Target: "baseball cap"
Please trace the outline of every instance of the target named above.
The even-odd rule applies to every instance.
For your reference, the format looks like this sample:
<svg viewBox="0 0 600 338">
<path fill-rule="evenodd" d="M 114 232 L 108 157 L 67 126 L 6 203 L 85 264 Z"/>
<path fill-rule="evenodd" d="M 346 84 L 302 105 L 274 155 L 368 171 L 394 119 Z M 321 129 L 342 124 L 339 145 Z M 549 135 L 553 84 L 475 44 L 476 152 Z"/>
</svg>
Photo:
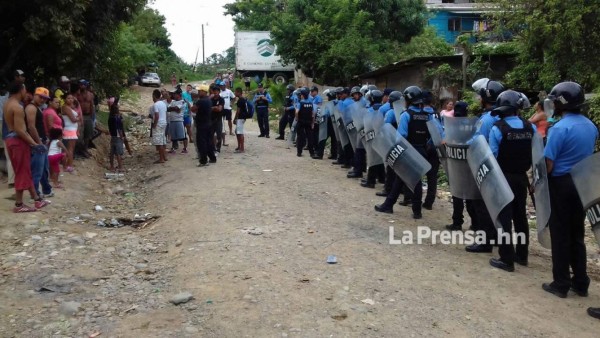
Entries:
<svg viewBox="0 0 600 338">
<path fill-rule="evenodd" d="M 63 75 L 62 77 L 61 75 L 60 82 L 70 82 L 69 78 Z"/>
<path fill-rule="evenodd" d="M 263 88 L 263 84 L 261 83 L 259 83 L 258 86 L 258 88 Z"/>
<path fill-rule="evenodd" d="M 49 91 L 47 88 L 41 87 L 37 87 L 35 90 L 34 95 L 37 95 L 45 99 L 50 99 Z"/>
<path fill-rule="evenodd" d="M 203 91 L 207 93 L 208 93 L 209 89 L 209 86 L 205 84 L 201 84 L 201 85 L 197 87 L 198 92 L 199 91 Z"/>
<path fill-rule="evenodd" d="M 82 78 L 79 82 L 80 85 L 85 85 L 85 86 L 89 85 L 89 82 L 87 80 L 83 79 Z"/>
<path fill-rule="evenodd" d="M 16 71 L 15 69 L 14 76 L 24 76 L 25 74 L 22 70 L 18 69 Z"/>
</svg>

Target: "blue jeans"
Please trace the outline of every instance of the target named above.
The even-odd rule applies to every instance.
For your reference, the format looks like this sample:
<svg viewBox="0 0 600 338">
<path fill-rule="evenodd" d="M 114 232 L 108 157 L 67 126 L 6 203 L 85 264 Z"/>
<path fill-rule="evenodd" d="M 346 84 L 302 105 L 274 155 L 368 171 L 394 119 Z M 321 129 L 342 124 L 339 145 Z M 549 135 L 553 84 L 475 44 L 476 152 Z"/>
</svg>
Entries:
<svg viewBox="0 0 600 338">
<path fill-rule="evenodd" d="M 52 192 L 52 188 L 49 182 L 49 163 L 48 156 L 47 152 L 41 153 L 37 153 L 34 151 L 32 151 L 31 162 L 31 169 L 34 187 L 38 195 L 40 195 L 39 188 L 40 182 L 42 186 L 42 191 L 44 195 L 50 194 Z"/>
</svg>

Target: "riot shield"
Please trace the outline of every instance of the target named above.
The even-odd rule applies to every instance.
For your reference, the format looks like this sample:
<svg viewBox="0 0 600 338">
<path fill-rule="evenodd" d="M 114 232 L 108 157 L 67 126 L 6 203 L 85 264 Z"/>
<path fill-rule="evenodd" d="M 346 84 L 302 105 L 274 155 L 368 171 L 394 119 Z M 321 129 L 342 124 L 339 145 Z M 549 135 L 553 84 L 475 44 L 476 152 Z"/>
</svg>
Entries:
<svg viewBox="0 0 600 338">
<path fill-rule="evenodd" d="M 327 139 L 327 119 L 324 115 L 325 113 L 323 109 L 319 107 L 317 109 L 315 121 L 316 123 L 316 129 L 318 126 L 318 140 L 319 142 L 323 141 Z"/>
<path fill-rule="evenodd" d="M 341 143 L 343 147 L 346 147 L 349 143 L 349 139 L 343 122 L 342 115 L 341 111 L 339 109 L 339 105 L 342 103 L 338 103 L 338 104 L 334 106 L 334 121 L 335 119 L 334 128 L 338 129 L 338 134 L 339 138 L 338 139 Z"/>
<path fill-rule="evenodd" d="M 383 158 L 374 150 L 373 145 L 373 141 L 376 135 L 375 126 L 374 122 L 378 124 L 377 117 L 378 117 L 382 124 L 383 120 L 382 114 L 377 111 L 367 111 L 363 119 L 364 123 L 365 141 L 365 148 L 367 155 L 367 166 L 370 167 L 384 163 L 383 162 Z M 379 125 L 378 128 L 382 128 Z"/>
<path fill-rule="evenodd" d="M 393 102 L 392 106 L 394 113 L 396 121 L 396 123 L 399 127 L 400 123 L 400 116 L 407 108 L 406 102 L 403 96 L 402 98 Z"/>
<path fill-rule="evenodd" d="M 350 112 L 351 112 L 354 125 L 357 131 L 357 139 L 356 148 L 361 149 L 365 149 L 364 142 L 365 135 L 364 126 L 364 118 L 368 111 L 363 105 L 360 101 L 350 107 Z"/>
<path fill-rule="evenodd" d="M 447 156 L 445 147 L 442 143 L 443 139 L 441 132 L 440 134 L 439 122 L 436 122 L 436 120 L 431 120 L 427 122 L 427 127 L 430 134 L 432 143 L 436 150 L 439 159 L 446 173 L 448 172 L 447 165 Z"/>
<path fill-rule="evenodd" d="M 399 176 L 409 189 L 413 190 L 417 183 L 431 168 L 430 164 L 405 138 L 398 134 L 392 125 L 388 124 L 384 124 L 379 132 L 375 137 L 373 141 L 373 146 L 376 152 L 384 158 L 385 164 L 393 169 L 395 173 Z"/>
<path fill-rule="evenodd" d="M 544 153 L 544 146 L 542 136 L 535 132 L 532 141 L 532 160 L 533 164 L 532 168 L 533 176 L 533 180 L 532 184 L 534 189 L 536 216 L 537 232 L 538 240 L 543 247 L 550 249 L 551 245 L 550 234 L 548 226 L 551 210 L 546 163 Z"/>
<path fill-rule="evenodd" d="M 467 162 L 467 156 L 469 147 L 469 143 L 472 139 L 476 131 L 477 118 L 461 117 L 445 117 L 444 121 L 445 131 L 445 146 L 447 161 L 447 173 L 452 195 L 458 198 L 472 200 L 481 198 L 479 190 Z"/>
<path fill-rule="evenodd" d="M 351 145 L 354 152 L 357 148 L 358 135 L 356 127 L 353 120 L 352 113 L 354 109 L 358 108 L 358 105 L 355 103 L 353 103 L 342 111 L 341 111 L 343 123 Z"/>
<path fill-rule="evenodd" d="M 478 135 L 473 141 L 470 146 L 467 155 L 467 160 L 472 174 L 480 191 L 482 197 L 489 213 L 497 228 L 501 228 L 501 224 L 498 220 L 499 213 L 514 199 L 514 195 L 503 173 L 486 140 L 482 135 Z"/>
<path fill-rule="evenodd" d="M 588 219 L 591 224 L 594 235 L 598 244 L 600 245 L 600 189 L 599 185 L 600 179 L 600 153 L 595 153 L 576 164 L 572 169 L 570 173 L 582 203 Z"/>
<path fill-rule="evenodd" d="M 329 113 L 329 118 L 332 125 L 335 136 L 335 138 L 338 142 L 340 141 L 339 136 L 339 132 L 337 126 L 337 122 L 335 118 L 334 110 L 335 108 L 335 103 L 332 101 L 330 101 L 326 103 L 326 108 L 325 108 Z"/>
</svg>

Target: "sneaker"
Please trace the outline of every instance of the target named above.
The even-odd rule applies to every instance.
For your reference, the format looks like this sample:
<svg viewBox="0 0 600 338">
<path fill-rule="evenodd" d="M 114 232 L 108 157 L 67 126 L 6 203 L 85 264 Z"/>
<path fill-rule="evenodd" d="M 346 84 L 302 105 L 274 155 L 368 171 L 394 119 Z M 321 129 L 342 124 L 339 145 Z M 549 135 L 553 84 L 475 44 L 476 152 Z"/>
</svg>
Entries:
<svg viewBox="0 0 600 338">
<path fill-rule="evenodd" d="M 217 163 L 217 160 L 215 159 L 213 160 L 209 160 L 209 163 Z"/>
<path fill-rule="evenodd" d="M 208 163 L 200 163 L 196 166 L 199 167 L 205 167 L 209 165 Z"/>
<path fill-rule="evenodd" d="M 49 194 L 43 194 L 43 198 L 50 198 L 55 196 L 54 192 L 50 192 Z"/>
<path fill-rule="evenodd" d="M 38 210 L 35 208 L 30 207 L 24 204 L 20 205 L 22 206 L 16 206 L 13 208 L 13 212 L 15 213 L 19 213 L 34 212 Z"/>
<path fill-rule="evenodd" d="M 175 154 L 176 152 L 176 150 L 174 149 L 172 149 L 167 153 L 171 154 Z"/>
<path fill-rule="evenodd" d="M 70 167 L 67 167 L 65 171 L 71 173 L 75 170 L 74 169 L 72 166 L 68 166 Z"/>
<path fill-rule="evenodd" d="M 220 151 L 215 151 L 214 155 L 215 153 L 215 157 L 218 157 L 220 153 L 218 152 Z"/>
<path fill-rule="evenodd" d="M 183 154 L 187 154 L 188 153 L 187 149 L 184 148 L 181 153 Z"/>
<path fill-rule="evenodd" d="M 238 149 L 237 149 L 233 152 L 236 153 L 243 153 L 245 152 Z"/>
<path fill-rule="evenodd" d="M 52 203 L 51 202 L 51 201 L 46 200 L 42 199 L 41 200 L 35 201 L 34 205 L 36 209 L 40 209 Z"/>
</svg>

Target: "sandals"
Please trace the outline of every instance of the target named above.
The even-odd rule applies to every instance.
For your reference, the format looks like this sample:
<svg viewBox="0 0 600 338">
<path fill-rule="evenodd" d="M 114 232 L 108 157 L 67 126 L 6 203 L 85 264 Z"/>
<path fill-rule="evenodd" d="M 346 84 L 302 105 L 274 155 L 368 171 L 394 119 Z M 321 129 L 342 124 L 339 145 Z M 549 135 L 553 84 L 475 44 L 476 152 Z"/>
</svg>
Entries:
<svg viewBox="0 0 600 338">
<path fill-rule="evenodd" d="M 23 213 L 32 212 L 36 212 L 37 210 L 36 208 L 30 207 L 24 204 L 19 205 L 21 206 L 16 206 L 13 208 L 13 212 L 16 213 Z"/>
</svg>

